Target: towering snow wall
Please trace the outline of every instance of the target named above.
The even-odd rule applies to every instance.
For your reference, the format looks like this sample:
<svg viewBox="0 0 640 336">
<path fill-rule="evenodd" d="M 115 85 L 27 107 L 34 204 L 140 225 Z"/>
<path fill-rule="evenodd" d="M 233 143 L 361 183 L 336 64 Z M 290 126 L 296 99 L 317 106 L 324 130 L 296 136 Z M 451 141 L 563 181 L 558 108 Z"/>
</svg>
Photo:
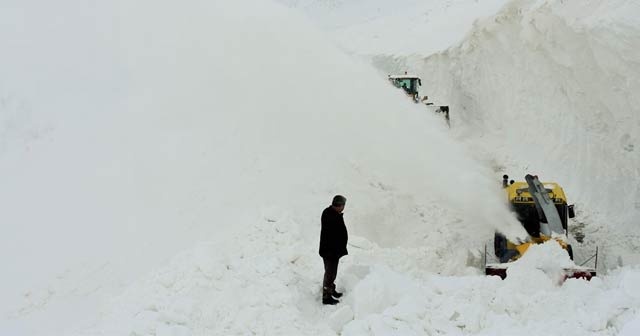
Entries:
<svg viewBox="0 0 640 336">
<path fill-rule="evenodd" d="M 577 202 L 578 218 L 573 227 L 583 227 L 590 252 L 599 244 L 606 268 L 640 261 L 637 229 L 640 222 L 640 154 L 638 147 L 640 140 L 640 81 L 640 5 L 635 1 L 510 1 L 497 15 L 476 22 L 466 39 L 458 45 L 428 57 L 377 57 L 374 63 L 388 71 L 409 68 L 421 73 L 428 95 L 452 106 L 452 122 L 460 139 L 470 144 L 477 156 L 485 159 L 498 170 L 519 179 L 527 173 L 537 173 L 545 180 L 561 182 L 571 202 Z"/>
<path fill-rule="evenodd" d="M 306 23 L 287 9 L 262 1 L 192 1 L 178 5 L 152 1 L 89 3 L 69 0 L 45 5 L 38 1 L 2 2 L 0 40 L 5 41 L 0 57 L 0 211 L 1 217 L 0 262 L 3 266 L 2 313 L 26 329 L 7 333 L 25 333 L 33 327 L 52 331 L 71 320 L 79 320 L 133 279 L 198 241 L 228 241 L 235 232 L 251 230 L 254 225 L 276 227 L 269 214 L 286 212 L 299 231 L 304 246 L 318 246 L 319 214 L 335 193 L 347 195 L 347 220 L 351 234 L 363 236 L 384 246 L 430 246 L 435 250 L 424 267 L 452 272 L 466 266 L 467 248 L 451 249 L 451 242 L 479 249 L 495 227 L 522 232 L 502 203 L 497 181 L 489 169 L 471 159 L 463 147 L 450 140 L 445 123 L 411 103 L 373 70 L 343 55 Z"/>
</svg>

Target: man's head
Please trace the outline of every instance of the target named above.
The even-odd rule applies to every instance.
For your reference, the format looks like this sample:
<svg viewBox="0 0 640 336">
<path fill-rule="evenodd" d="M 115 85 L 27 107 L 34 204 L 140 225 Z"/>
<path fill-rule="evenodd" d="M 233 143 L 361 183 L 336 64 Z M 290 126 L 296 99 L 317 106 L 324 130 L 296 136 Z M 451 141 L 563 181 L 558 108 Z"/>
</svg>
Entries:
<svg viewBox="0 0 640 336">
<path fill-rule="evenodd" d="M 335 195 L 332 201 L 332 207 L 337 211 L 340 213 L 343 211 L 346 203 L 346 199 L 344 196 L 340 195 Z"/>
</svg>

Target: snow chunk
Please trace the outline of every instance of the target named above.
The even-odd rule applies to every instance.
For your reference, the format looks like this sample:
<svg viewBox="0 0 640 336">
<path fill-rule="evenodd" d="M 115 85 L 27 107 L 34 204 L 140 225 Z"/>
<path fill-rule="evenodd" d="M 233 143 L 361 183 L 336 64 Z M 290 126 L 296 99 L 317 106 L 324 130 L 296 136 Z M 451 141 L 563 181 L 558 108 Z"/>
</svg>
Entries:
<svg viewBox="0 0 640 336">
<path fill-rule="evenodd" d="M 329 317 L 329 324 L 336 333 L 340 333 L 344 326 L 348 323 L 354 319 L 354 313 L 350 306 L 347 305 L 339 309 L 335 312 Z"/>
<path fill-rule="evenodd" d="M 377 313 L 381 313 L 388 307 L 397 305 L 404 297 L 420 296 L 421 292 L 414 281 L 400 274 L 394 272 L 385 266 L 374 266 L 371 271 L 354 289 L 354 310 L 356 318 L 360 318 L 369 314 Z"/>
<path fill-rule="evenodd" d="M 621 281 L 621 286 L 624 292 L 629 296 L 635 299 L 640 299 L 640 286 L 637 285 L 640 284 L 640 272 L 636 272 L 628 271 L 629 272 L 624 272 L 623 277 Z"/>
<path fill-rule="evenodd" d="M 184 326 L 178 325 L 162 325 L 157 328 L 156 332 L 156 336 L 190 336 L 192 331 L 188 328 Z"/>
<path fill-rule="evenodd" d="M 370 250 L 377 246 L 376 245 L 370 241 L 365 238 L 358 236 L 353 236 L 349 238 L 349 246 L 365 250 Z"/>
<path fill-rule="evenodd" d="M 538 287 L 542 284 L 560 284 L 564 278 L 564 268 L 575 268 L 576 266 L 570 258 L 567 252 L 554 240 L 550 240 L 542 244 L 535 244 L 530 246 L 525 254 L 519 259 L 511 264 L 507 270 L 507 282 L 516 283 L 525 288 Z"/>
<path fill-rule="evenodd" d="M 626 324 L 625 324 L 620 333 L 619 336 L 635 336 L 640 334 L 640 314 L 638 314 L 634 319 Z"/>
</svg>

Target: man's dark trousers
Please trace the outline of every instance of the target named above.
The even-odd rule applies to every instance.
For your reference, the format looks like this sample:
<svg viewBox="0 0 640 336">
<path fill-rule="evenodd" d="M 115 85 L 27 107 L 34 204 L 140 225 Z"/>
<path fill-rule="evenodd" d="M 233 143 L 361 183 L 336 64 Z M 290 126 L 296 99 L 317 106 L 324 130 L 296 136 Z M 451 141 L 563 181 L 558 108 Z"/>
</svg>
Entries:
<svg viewBox="0 0 640 336">
<path fill-rule="evenodd" d="M 337 274 L 339 259 L 327 258 L 323 258 L 325 271 L 324 275 L 323 286 L 323 299 L 329 299 L 335 290 L 335 286 L 334 282 L 336 278 Z"/>
</svg>

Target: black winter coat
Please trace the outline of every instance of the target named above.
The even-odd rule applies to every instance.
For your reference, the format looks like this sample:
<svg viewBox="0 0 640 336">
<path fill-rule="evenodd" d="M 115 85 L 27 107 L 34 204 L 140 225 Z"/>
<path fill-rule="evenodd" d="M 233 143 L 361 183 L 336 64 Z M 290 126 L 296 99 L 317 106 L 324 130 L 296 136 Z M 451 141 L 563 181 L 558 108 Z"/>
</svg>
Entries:
<svg viewBox="0 0 640 336">
<path fill-rule="evenodd" d="M 347 249 L 348 234 L 342 213 L 338 213 L 332 206 L 330 206 L 324 210 L 321 217 L 321 232 L 319 253 L 321 257 L 336 260 L 348 254 Z"/>
</svg>

